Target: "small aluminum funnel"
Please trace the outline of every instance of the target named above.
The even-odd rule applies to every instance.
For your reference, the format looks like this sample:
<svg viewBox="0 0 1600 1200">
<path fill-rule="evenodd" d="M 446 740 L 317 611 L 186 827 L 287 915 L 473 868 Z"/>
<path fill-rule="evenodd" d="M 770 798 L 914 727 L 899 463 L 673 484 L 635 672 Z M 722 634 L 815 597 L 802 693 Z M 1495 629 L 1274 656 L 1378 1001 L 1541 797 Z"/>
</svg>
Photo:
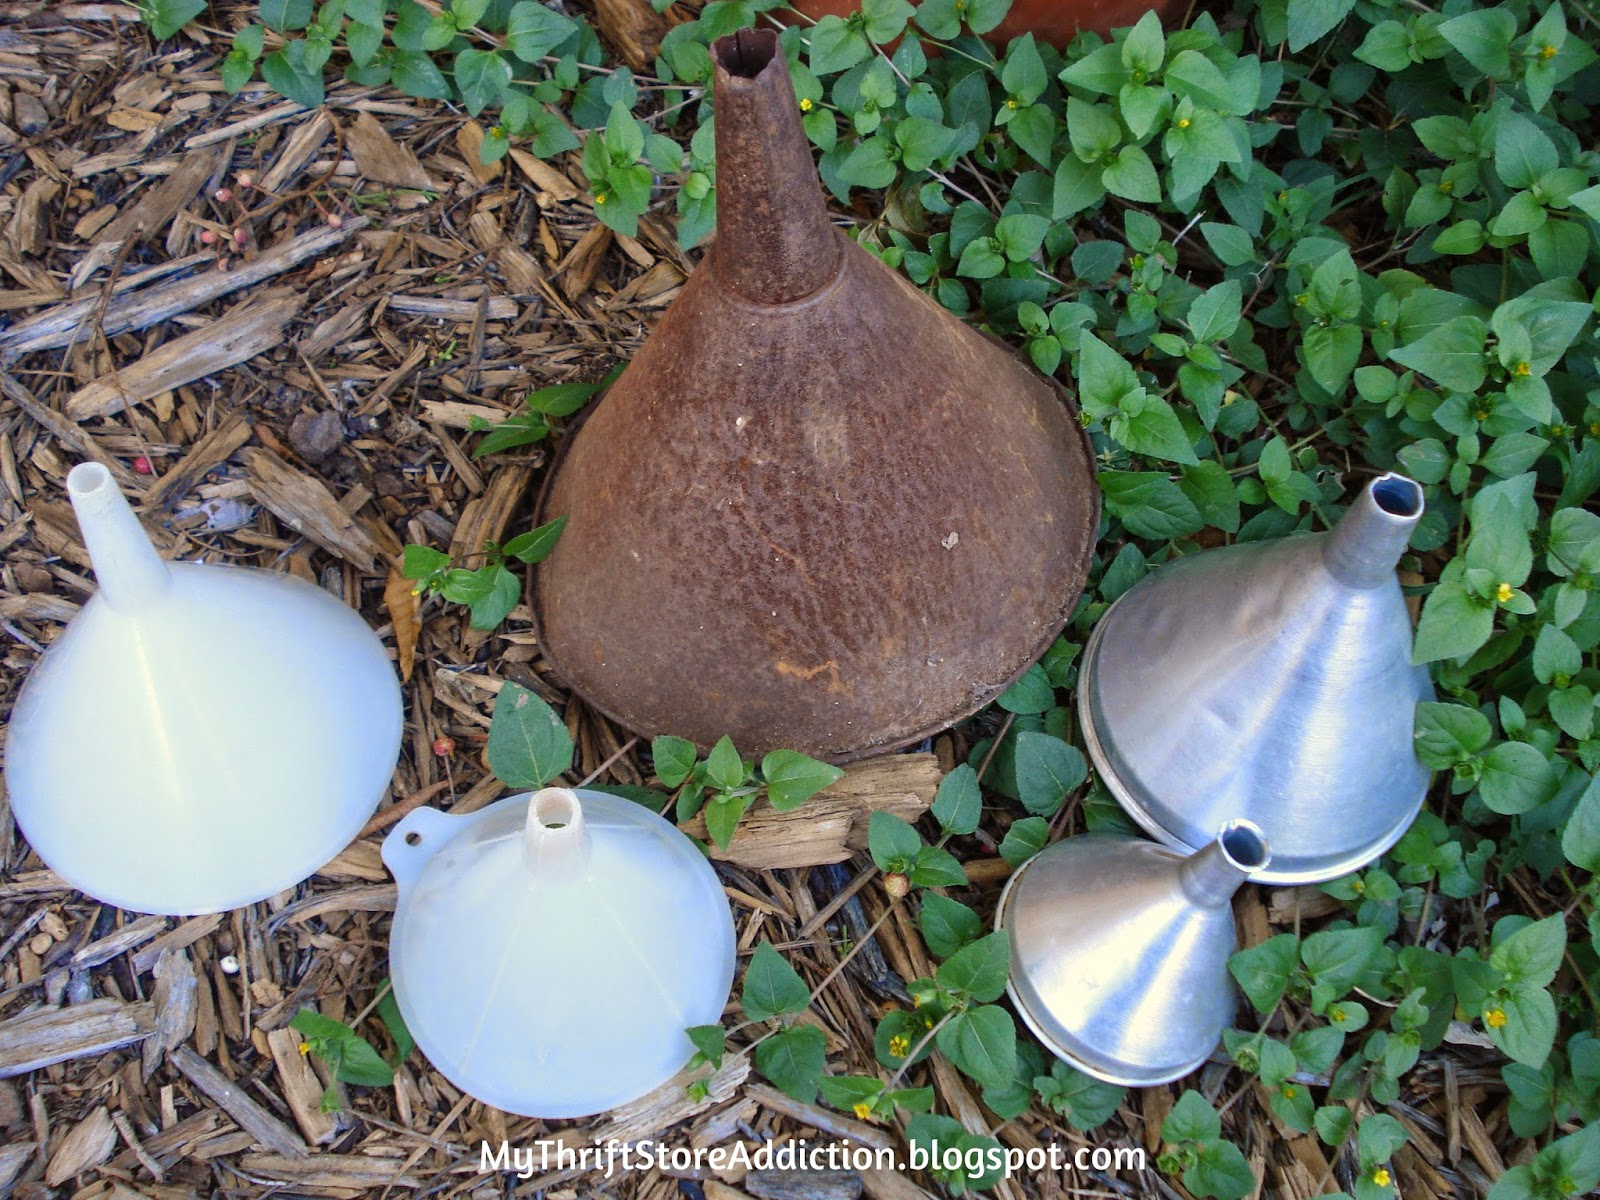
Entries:
<svg viewBox="0 0 1600 1200">
<path fill-rule="evenodd" d="M 1230 900 L 1245 879 L 1268 865 L 1270 852 L 1260 830 L 1243 820 L 1229 822 L 1210 845 L 1188 857 L 1151 842 L 1130 836 L 1092 834 L 1055 843 L 1030 860 L 1009 882 L 999 902 L 996 925 L 1010 933 L 1012 968 L 1008 990 L 1025 1022 L 1057 1056 L 1097 1079 L 1127 1086 L 1153 1086 L 1181 1078 L 1207 1061 L 1236 1012 L 1236 998 L 1226 965 L 1237 941 Z"/>
<path fill-rule="evenodd" d="M 1332 532 L 1229 547 L 1184 557 L 1153 573 L 1119 599 L 1100 621 L 1086 648 L 1078 698 L 1086 745 L 1102 780 L 1134 819 L 1161 842 L 1188 853 L 1205 844 L 1224 821 L 1240 815 L 1260 826 L 1273 846 L 1272 867 L 1254 872 L 1255 881 L 1276 884 L 1314 883 L 1336 878 L 1371 861 L 1400 839 L 1424 802 L 1430 775 L 1416 757 L 1413 742 L 1415 704 L 1434 696 L 1428 672 L 1410 663 L 1413 631 L 1394 569 L 1424 508 L 1421 487 L 1403 476 L 1388 473 L 1371 482 Z"/>
</svg>

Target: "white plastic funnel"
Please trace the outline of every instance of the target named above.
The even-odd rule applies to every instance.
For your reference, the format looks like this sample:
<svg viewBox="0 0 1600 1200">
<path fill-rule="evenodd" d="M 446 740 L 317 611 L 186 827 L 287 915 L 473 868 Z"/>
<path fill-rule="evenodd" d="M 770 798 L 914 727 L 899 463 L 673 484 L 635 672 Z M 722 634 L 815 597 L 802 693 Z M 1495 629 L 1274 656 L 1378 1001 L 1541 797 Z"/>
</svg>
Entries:
<svg viewBox="0 0 1600 1200">
<path fill-rule="evenodd" d="M 73 468 L 66 483 L 100 588 L 36 666 L 16 702 L 6 748 L 6 780 L 16 821 L 39 856 L 71 885 L 104 902 L 143 913 L 190 914 L 223 911 L 266 898 L 304 880 L 349 843 L 375 809 L 393 772 L 400 746 L 402 711 L 398 681 L 382 645 L 358 614 L 314 586 L 291 577 L 244 568 L 163 562 L 106 469 L 96 463 Z"/>
<path fill-rule="evenodd" d="M 383 858 L 398 883 L 399 899 L 389 944 L 394 994 L 411 1033 L 434 1066 L 463 1091 L 509 1113 L 551 1119 L 591 1115 L 635 1099 L 671 1078 L 694 1054 L 685 1029 L 720 1021 L 732 985 L 736 944 L 730 908 L 714 871 L 693 843 L 664 819 L 632 801 L 597 792 L 551 788 L 513 796 L 465 817 L 420 808 L 399 822 L 383 844 Z"/>
</svg>

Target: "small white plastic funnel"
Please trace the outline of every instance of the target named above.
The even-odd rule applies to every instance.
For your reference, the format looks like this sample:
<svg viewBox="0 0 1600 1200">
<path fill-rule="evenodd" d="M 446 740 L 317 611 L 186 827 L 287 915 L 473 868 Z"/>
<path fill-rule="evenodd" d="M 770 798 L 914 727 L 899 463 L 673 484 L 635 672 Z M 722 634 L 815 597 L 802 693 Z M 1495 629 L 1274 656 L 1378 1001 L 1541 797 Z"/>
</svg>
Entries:
<svg viewBox="0 0 1600 1200">
<path fill-rule="evenodd" d="M 383 844 L 383 858 L 398 883 L 399 899 L 389 944 L 394 993 L 411 1033 L 434 1066 L 463 1091 L 509 1113 L 549 1119 L 591 1115 L 630 1102 L 671 1078 L 694 1054 L 685 1029 L 720 1021 L 731 987 L 736 955 L 731 911 L 714 871 L 695 845 L 668 822 L 640 805 L 605 793 L 549 788 L 513 796 L 465 817 L 419 808 L 399 823 Z"/>
<path fill-rule="evenodd" d="M 66 483 L 100 588 L 36 666 L 14 706 L 6 750 L 6 781 L 16 822 L 41 858 L 74 887 L 125 910 L 178 915 L 222 911 L 264 899 L 307 878 L 348 844 L 375 809 L 391 777 L 399 751 L 403 717 L 398 682 L 382 645 L 359 616 L 320 589 L 291 577 L 244 568 L 163 562 L 108 472 L 92 462 L 73 468 Z"/>
</svg>

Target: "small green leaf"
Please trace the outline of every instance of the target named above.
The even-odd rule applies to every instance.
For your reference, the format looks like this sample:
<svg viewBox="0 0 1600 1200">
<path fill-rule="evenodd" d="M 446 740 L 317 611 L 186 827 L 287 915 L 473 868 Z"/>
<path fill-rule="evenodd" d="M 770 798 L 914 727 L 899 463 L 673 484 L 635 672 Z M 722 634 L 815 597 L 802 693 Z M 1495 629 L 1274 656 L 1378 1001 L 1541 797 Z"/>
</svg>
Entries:
<svg viewBox="0 0 1600 1200">
<path fill-rule="evenodd" d="M 1027 817 L 1012 823 L 999 847 L 1000 856 L 1014 868 L 1019 867 L 1045 846 L 1048 839 L 1049 825 L 1043 817 Z"/>
<path fill-rule="evenodd" d="M 506 49 L 522 62 L 531 63 L 539 61 L 577 32 L 579 27 L 573 20 L 534 0 L 521 0 L 510 9 L 504 38 Z"/>
<path fill-rule="evenodd" d="M 487 741 L 487 755 L 490 767 L 499 780 L 512 788 L 540 788 L 568 770 L 572 764 L 573 746 L 570 734 L 553 709 L 535 694 L 517 683 L 506 681 L 496 698 Z"/>
<path fill-rule="evenodd" d="M 747 1019 L 757 1021 L 804 1012 L 810 1003 L 810 990 L 795 970 L 767 940 L 763 939 L 757 946 L 745 971 L 741 995 L 741 1005 Z"/>
<path fill-rule="evenodd" d="M 184 26 L 201 14 L 207 8 L 207 0 L 141 0 L 140 15 L 150 29 L 153 37 L 160 41 L 172 37 Z"/>
<path fill-rule="evenodd" d="M 279 32 L 296 31 L 304 28 L 310 23 L 313 12 L 313 0 L 260 0 L 259 7 L 260 18 L 267 27 Z"/>
<path fill-rule="evenodd" d="M 922 895 L 919 924 L 930 953 L 940 959 L 946 959 L 981 936 L 983 926 L 978 914 L 969 907 L 936 892 L 927 892 Z"/>
<path fill-rule="evenodd" d="M 703 808 L 708 834 L 719 848 L 725 851 L 729 848 L 744 814 L 748 809 L 751 799 L 747 794 L 718 794 L 708 799 Z"/>
<path fill-rule="evenodd" d="M 1384 940 L 1383 931 L 1374 927 L 1359 927 L 1354 929 L 1326 930 L 1309 935 L 1301 945 L 1301 959 L 1314 981 L 1327 986 L 1341 995 L 1356 985 L 1380 954 Z"/>
<path fill-rule="evenodd" d="M 1003 1086 L 1014 1075 L 1016 1056 L 1016 1034 L 1014 1021 L 1007 1011 L 994 1005 L 982 1005 L 958 1013 L 939 1029 L 935 1039 L 939 1050 L 965 1074 L 984 1086 Z"/>
<path fill-rule="evenodd" d="M 725 1053 L 726 1041 L 726 1030 L 720 1025 L 701 1025 L 688 1028 L 685 1032 L 699 1054 L 714 1069 L 720 1067 Z"/>
<path fill-rule="evenodd" d="M 1490 963 L 1508 984 L 1516 988 L 1544 987 L 1550 984 L 1561 967 L 1566 947 L 1565 916 L 1557 914 L 1526 924 L 1498 943 L 1491 952 Z"/>
<path fill-rule="evenodd" d="M 409 544 L 404 547 L 402 559 L 402 573 L 406 578 L 421 581 L 449 567 L 451 561 L 448 555 L 431 547 L 415 544 Z"/>
<path fill-rule="evenodd" d="M 1004 993 L 1009 973 L 1010 957 L 1009 933 L 999 931 L 977 939 L 960 949 L 938 968 L 937 977 L 940 986 L 984 1004 L 994 1000 Z"/>
<path fill-rule="evenodd" d="M 1192 1089 L 1186 1089 L 1168 1113 L 1162 1125 L 1161 1136 L 1164 1141 L 1176 1144 L 1213 1141 L 1221 1136 L 1221 1120 L 1212 1105 L 1198 1092 Z"/>
<path fill-rule="evenodd" d="M 822 1030 L 814 1025 L 799 1024 L 765 1039 L 754 1048 L 755 1067 L 768 1081 L 791 1098 L 807 1104 L 815 1100 L 826 1066 L 826 1041 Z"/>
<path fill-rule="evenodd" d="M 1167 475 L 1157 472 L 1103 471 L 1098 476 L 1106 508 L 1135 535 L 1163 541 L 1197 532 L 1206 524 L 1195 505 Z"/>
<path fill-rule="evenodd" d="M 544 560 L 554 549 L 568 520 L 567 516 L 563 515 L 507 541 L 501 549 L 506 555 L 527 564 L 535 564 Z"/>
<path fill-rule="evenodd" d="M 869 852 L 879 869 L 890 873 L 904 871 L 915 861 L 918 851 L 923 848 L 922 840 L 916 829 L 903 819 L 893 814 L 879 810 L 873 812 L 869 824 Z"/>
<path fill-rule="evenodd" d="M 940 847 L 925 846 L 918 851 L 907 872 L 910 883 L 920 887 L 961 887 L 969 884 L 965 872 L 959 861 L 948 851 Z"/>
<path fill-rule="evenodd" d="M 280 49 L 261 61 L 262 79 L 276 91 L 306 108 L 315 108 L 323 103 L 325 92 L 320 66 L 314 67 L 308 61 L 306 40 L 293 38 Z"/>
<path fill-rule="evenodd" d="M 1031 813 L 1048 816 L 1057 811 L 1067 795 L 1083 783 L 1087 775 L 1087 763 L 1082 753 L 1059 738 L 1040 732 L 1024 731 L 1015 736 L 1014 762 L 1018 798 Z"/>
<path fill-rule="evenodd" d="M 723 791 L 730 792 L 740 787 L 745 783 L 747 775 L 745 766 L 729 736 L 725 735 L 714 746 L 706 761 L 706 777 L 710 784 Z"/>
<path fill-rule="evenodd" d="M 667 788 L 678 788 L 692 773 L 697 759 L 694 744 L 685 739 L 673 736 L 659 736 L 652 741 L 652 757 L 656 775 Z"/>
<path fill-rule="evenodd" d="M 1548 759 L 1535 747 L 1525 742 L 1502 742 L 1483 755 L 1478 794 L 1488 807 L 1499 814 L 1512 815 L 1528 812 L 1553 797 L 1559 781 L 1559 775 Z"/>
<path fill-rule="evenodd" d="M 1288 0 L 1287 7 L 1288 44 L 1291 52 L 1296 53 L 1321 40 L 1334 30 L 1354 8 L 1355 0 Z"/>
<path fill-rule="evenodd" d="M 972 833 L 978 827 L 982 808 L 981 794 L 976 773 L 968 764 L 960 764 L 942 779 L 930 810 L 945 833 L 955 835 Z"/>
<path fill-rule="evenodd" d="M 459 52 L 454 58 L 453 75 L 464 105 L 469 115 L 476 116 L 489 106 L 499 104 L 511 83 L 512 76 L 511 67 L 498 52 L 491 50 L 466 49 Z"/>
<path fill-rule="evenodd" d="M 1300 946 L 1294 934 L 1278 934 L 1259 945 L 1233 953 L 1229 961 L 1229 970 L 1251 1003 L 1259 1013 L 1269 1013 L 1282 997 L 1299 962 Z"/>
<path fill-rule="evenodd" d="M 1413 662 L 1419 664 L 1445 659 L 1459 659 L 1473 653 L 1487 641 L 1493 631 L 1494 610 L 1459 583 L 1441 582 L 1427 597 L 1419 623 L 1413 651 Z"/>
<path fill-rule="evenodd" d="M 798 807 L 817 792 L 838 781 L 844 774 L 842 769 L 790 750 L 776 750 L 766 755 L 762 763 L 762 775 L 769 801 L 774 809 L 785 811 Z"/>
<path fill-rule="evenodd" d="M 1046 712 L 1055 706 L 1055 695 L 1049 680 L 1042 668 L 1036 663 L 997 698 L 996 703 L 1001 709 L 1018 714 L 1038 714 Z"/>
</svg>

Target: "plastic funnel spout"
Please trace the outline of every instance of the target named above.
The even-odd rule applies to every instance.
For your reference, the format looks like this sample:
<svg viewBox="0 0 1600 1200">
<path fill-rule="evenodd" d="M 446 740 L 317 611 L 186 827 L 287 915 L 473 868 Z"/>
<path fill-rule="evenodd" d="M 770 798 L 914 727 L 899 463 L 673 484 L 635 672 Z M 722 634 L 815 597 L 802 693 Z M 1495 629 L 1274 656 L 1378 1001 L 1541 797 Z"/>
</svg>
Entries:
<svg viewBox="0 0 1600 1200">
<path fill-rule="evenodd" d="M 1374 480 L 1359 496 L 1328 538 L 1325 561 L 1332 576 L 1355 588 L 1372 588 L 1393 580 L 1395 569 L 1424 510 L 1423 490 L 1418 483 L 1399 474 L 1388 473 Z"/>
<path fill-rule="evenodd" d="M 840 251 L 801 121 L 800 110 L 774 30 L 744 30 L 716 41 L 712 47 L 718 196 L 714 253 L 717 273 L 725 283 L 746 300 L 775 305 L 797 301 L 819 290 L 838 270 Z"/>
<path fill-rule="evenodd" d="M 1234 894 L 1250 875 L 1265 868 L 1271 859 L 1267 842 L 1260 828 L 1248 821 L 1236 820 L 1226 824 L 1215 840 L 1184 861 L 1179 868 L 1180 883 L 1184 892 L 1194 904 L 1215 909 L 1227 905 Z"/>
<path fill-rule="evenodd" d="M 82 463 L 71 470 L 67 478 L 67 488 L 102 596 L 111 609 L 124 613 L 140 612 L 163 600 L 170 588 L 170 574 L 107 468 L 97 463 Z"/>
<path fill-rule="evenodd" d="M 551 882 L 578 879 L 586 873 L 590 856 L 590 836 L 586 827 L 580 800 L 572 790 L 563 788 L 544 788 L 530 798 L 524 836 L 526 860 L 536 882 Z"/>
</svg>

